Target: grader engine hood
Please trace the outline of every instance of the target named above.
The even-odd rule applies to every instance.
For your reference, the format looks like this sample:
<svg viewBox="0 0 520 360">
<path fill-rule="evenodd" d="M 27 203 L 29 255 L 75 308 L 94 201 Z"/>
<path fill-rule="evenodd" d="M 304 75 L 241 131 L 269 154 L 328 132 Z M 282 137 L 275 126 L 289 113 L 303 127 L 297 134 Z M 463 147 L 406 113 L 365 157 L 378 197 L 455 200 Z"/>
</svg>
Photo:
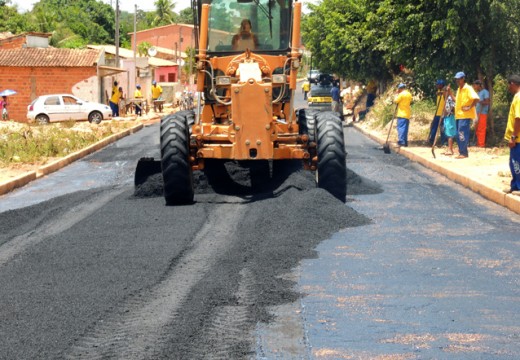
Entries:
<svg viewBox="0 0 520 360">
<path fill-rule="evenodd" d="M 238 160 L 257 159 L 269 159 L 273 157 L 273 146 L 272 135 L 274 130 L 272 125 L 273 117 L 272 104 L 272 87 L 270 83 L 259 83 L 256 78 L 251 77 L 244 82 L 232 85 L 231 89 L 232 109 L 232 121 L 234 126 L 235 134 L 234 152 L 233 157 Z"/>
</svg>

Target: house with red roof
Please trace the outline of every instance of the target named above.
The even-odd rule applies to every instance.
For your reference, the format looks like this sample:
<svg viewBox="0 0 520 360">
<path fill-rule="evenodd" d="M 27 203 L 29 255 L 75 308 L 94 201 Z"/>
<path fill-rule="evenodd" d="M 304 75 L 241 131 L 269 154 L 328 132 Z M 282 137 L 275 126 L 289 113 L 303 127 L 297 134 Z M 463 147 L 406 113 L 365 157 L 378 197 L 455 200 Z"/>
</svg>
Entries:
<svg viewBox="0 0 520 360">
<path fill-rule="evenodd" d="M 7 88 L 16 90 L 17 94 L 10 98 L 10 118 L 16 121 L 26 122 L 27 107 L 35 98 L 41 95 L 57 93 L 69 93 L 88 101 L 99 102 L 105 102 L 105 93 L 112 82 L 112 77 L 127 70 L 105 65 L 105 53 L 103 49 L 62 49 L 49 46 L 49 38 L 51 34 L 33 33 L 27 33 L 16 35 L 5 34 L 0 34 L 0 91 Z"/>
</svg>

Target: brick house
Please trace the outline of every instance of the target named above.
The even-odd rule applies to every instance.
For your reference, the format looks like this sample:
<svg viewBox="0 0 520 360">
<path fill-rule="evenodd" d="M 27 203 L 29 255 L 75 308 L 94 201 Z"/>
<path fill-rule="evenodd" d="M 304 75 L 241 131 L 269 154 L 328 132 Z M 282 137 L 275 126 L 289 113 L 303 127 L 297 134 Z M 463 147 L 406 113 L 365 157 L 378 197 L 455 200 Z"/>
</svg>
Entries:
<svg viewBox="0 0 520 360">
<path fill-rule="evenodd" d="M 27 107 L 37 96 L 55 93 L 69 93 L 88 101 L 102 102 L 104 90 L 102 78 L 125 71 L 125 70 L 104 66 L 104 51 L 91 49 L 63 49 L 50 47 L 47 42 L 51 34 L 27 33 L 10 37 L 0 38 L 0 91 L 7 88 L 17 90 L 17 94 L 9 98 L 10 103 L 9 114 L 11 119 L 21 122 L 26 122 Z"/>
<path fill-rule="evenodd" d="M 173 50 L 171 51 L 178 54 L 181 52 L 185 52 L 187 47 L 195 48 L 195 41 L 194 26 L 189 24 L 172 24 L 163 26 L 162 26 L 136 32 L 137 45 L 143 42 L 147 42 L 153 46 Z M 134 45 L 134 33 L 130 33 L 132 49 Z M 176 56 L 172 54 L 167 60 L 173 60 Z"/>
</svg>

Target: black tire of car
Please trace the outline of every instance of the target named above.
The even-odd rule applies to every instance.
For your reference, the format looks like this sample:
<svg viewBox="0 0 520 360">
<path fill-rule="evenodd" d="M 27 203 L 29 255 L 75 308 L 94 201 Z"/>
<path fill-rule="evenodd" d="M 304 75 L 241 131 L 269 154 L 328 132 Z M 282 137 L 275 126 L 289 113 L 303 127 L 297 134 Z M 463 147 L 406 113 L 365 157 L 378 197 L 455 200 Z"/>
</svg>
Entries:
<svg viewBox="0 0 520 360">
<path fill-rule="evenodd" d="M 48 124 L 50 121 L 49 117 L 47 115 L 43 114 L 40 114 L 35 117 L 35 121 L 39 124 Z"/>
<path fill-rule="evenodd" d="M 189 128 L 186 116 L 179 112 L 173 115 L 165 117 L 161 120 L 160 133 L 161 159 L 162 174 L 164 183 L 164 195 L 167 205 L 180 205 L 193 203 L 194 195 L 194 190 L 193 173 L 189 159 Z"/>
<path fill-rule="evenodd" d="M 97 111 L 94 111 L 90 113 L 88 117 L 88 121 L 91 123 L 98 124 L 100 124 L 103 118 L 102 114 L 101 113 Z"/>
<path fill-rule="evenodd" d="M 318 187 L 326 190 L 342 202 L 346 202 L 347 185 L 345 151 L 343 129 L 340 118 L 332 112 L 326 112 L 316 115 L 317 151 L 318 155 L 317 182 Z"/>
</svg>

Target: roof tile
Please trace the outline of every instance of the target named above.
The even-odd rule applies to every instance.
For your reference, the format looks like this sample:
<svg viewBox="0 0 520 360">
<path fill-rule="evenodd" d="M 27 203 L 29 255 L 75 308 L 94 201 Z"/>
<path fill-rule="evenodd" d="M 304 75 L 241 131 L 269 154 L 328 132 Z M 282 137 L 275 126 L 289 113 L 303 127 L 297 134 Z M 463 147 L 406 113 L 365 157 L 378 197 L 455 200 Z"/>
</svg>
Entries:
<svg viewBox="0 0 520 360">
<path fill-rule="evenodd" d="M 14 49 L 0 50 L 0 66 L 23 67 L 91 67 L 96 65 L 100 56 L 100 50 L 84 49 L 41 48 L 23 48 L 21 49 Z"/>
</svg>

